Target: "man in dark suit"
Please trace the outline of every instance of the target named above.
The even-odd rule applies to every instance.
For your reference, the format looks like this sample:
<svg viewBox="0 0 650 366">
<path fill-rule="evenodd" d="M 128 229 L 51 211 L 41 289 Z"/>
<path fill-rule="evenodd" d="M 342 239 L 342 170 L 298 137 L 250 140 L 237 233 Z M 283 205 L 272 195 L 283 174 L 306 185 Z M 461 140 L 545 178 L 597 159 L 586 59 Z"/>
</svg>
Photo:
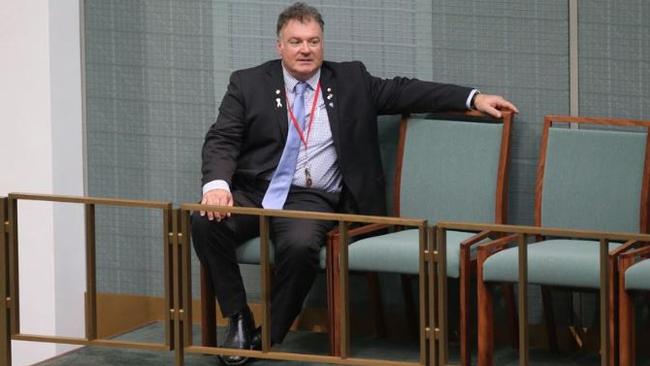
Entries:
<svg viewBox="0 0 650 366">
<path fill-rule="evenodd" d="M 382 79 L 370 75 L 361 62 L 340 63 L 323 61 L 323 20 L 317 9 L 297 2 L 279 15 L 277 29 L 277 50 L 281 58 L 250 69 L 233 72 L 216 122 L 207 133 L 202 153 L 203 191 L 202 204 L 332 212 L 348 212 L 372 215 L 385 215 L 385 187 L 379 151 L 376 122 L 378 115 L 474 108 L 498 117 L 501 109 L 517 110 L 513 104 L 499 96 L 480 94 L 476 89 L 404 78 Z M 258 218 L 250 216 L 222 214 L 217 212 L 199 212 L 192 215 L 192 229 L 195 249 L 199 258 L 209 271 L 223 315 L 231 319 L 223 346 L 246 349 L 259 347 L 259 330 L 255 330 L 253 317 L 247 305 L 246 295 L 236 257 L 236 246 L 246 240 L 259 235 Z M 271 343 L 281 342 L 298 313 L 318 271 L 318 254 L 327 233 L 333 226 L 333 222 L 276 218 L 271 220 L 271 238 L 275 248 L 275 274 L 272 292 Z M 223 356 L 222 361 L 229 365 L 244 364 L 246 357 Z"/>
</svg>

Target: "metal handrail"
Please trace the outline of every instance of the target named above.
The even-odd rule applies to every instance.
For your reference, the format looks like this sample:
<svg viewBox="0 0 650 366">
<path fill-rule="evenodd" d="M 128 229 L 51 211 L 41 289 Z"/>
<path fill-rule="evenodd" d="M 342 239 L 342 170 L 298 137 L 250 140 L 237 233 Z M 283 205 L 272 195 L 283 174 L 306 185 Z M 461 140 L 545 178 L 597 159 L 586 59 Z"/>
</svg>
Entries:
<svg viewBox="0 0 650 366">
<path fill-rule="evenodd" d="M 434 268 L 430 261 L 431 244 L 427 239 L 427 220 L 388 217 L 285 210 L 271 210 L 255 208 L 216 206 L 193 204 L 181 204 L 180 209 L 179 225 L 182 251 L 181 260 L 183 271 L 178 293 L 183 295 L 183 299 L 179 299 L 180 308 L 176 309 L 184 314 L 178 327 L 184 330 L 180 343 L 183 347 L 176 347 L 176 365 L 182 365 L 185 353 L 199 353 L 219 355 L 239 355 L 256 358 L 326 363 L 345 365 L 409 366 L 418 365 L 435 365 L 435 359 L 430 356 L 430 343 L 432 339 L 428 331 L 434 327 L 429 323 L 430 316 L 426 312 L 429 306 L 426 294 L 427 282 Z M 420 354 L 419 363 L 350 357 L 349 346 L 349 323 L 348 294 L 349 290 L 348 273 L 348 238 L 347 223 L 375 223 L 418 228 L 420 233 L 420 272 L 421 284 L 420 289 L 421 313 Z M 258 216 L 260 220 L 260 239 L 261 243 L 260 254 L 262 286 L 262 351 L 240 350 L 217 347 L 192 346 L 189 318 L 191 320 L 191 274 L 189 270 L 190 244 L 189 218 L 191 211 L 211 211 Z M 331 356 L 271 351 L 270 343 L 270 274 L 269 251 L 269 220 L 274 217 L 335 221 L 339 223 L 339 231 L 342 243 L 338 257 L 340 268 L 338 305 L 341 310 L 339 333 L 341 348 L 340 356 Z"/>
<path fill-rule="evenodd" d="M 171 299 L 172 291 L 170 274 L 172 259 L 170 255 L 172 204 L 167 202 L 88 197 L 22 193 L 10 193 L 7 198 L 0 199 L 0 216 L 5 227 L 4 235 L 0 236 L 0 261 L 3 265 L 2 277 L 0 281 L 0 291 L 5 299 L 2 303 L 0 318 L 0 337 L 2 349 L 0 356 L 5 365 L 11 365 L 10 340 L 15 340 L 80 345 L 89 345 L 163 351 L 173 349 L 172 322 L 171 315 L 173 308 Z M 95 250 L 95 207 L 103 206 L 134 207 L 161 210 L 163 221 L 165 289 L 166 310 L 165 344 L 134 342 L 98 338 L 97 333 L 96 275 Z M 38 201 L 54 203 L 71 203 L 84 205 L 86 257 L 86 274 L 85 317 L 85 337 L 66 337 L 21 333 L 19 319 L 18 240 L 18 204 L 20 200 Z"/>
</svg>

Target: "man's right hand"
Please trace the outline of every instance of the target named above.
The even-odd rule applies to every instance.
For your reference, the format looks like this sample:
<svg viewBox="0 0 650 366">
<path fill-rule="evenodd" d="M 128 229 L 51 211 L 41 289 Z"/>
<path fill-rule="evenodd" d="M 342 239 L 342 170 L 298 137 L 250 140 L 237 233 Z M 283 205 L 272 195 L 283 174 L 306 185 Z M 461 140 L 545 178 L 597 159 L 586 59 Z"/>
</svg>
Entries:
<svg viewBox="0 0 650 366">
<path fill-rule="evenodd" d="M 233 199 L 232 194 L 228 190 L 222 189 L 214 189 L 205 193 L 200 203 L 206 205 L 229 206 L 233 206 Z M 211 211 L 200 211 L 200 215 L 203 216 L 207 213 L 208 219 L 220 221 L 225 218 L 230 217 L 231 213 L 223 213 Z"/>
</svg>

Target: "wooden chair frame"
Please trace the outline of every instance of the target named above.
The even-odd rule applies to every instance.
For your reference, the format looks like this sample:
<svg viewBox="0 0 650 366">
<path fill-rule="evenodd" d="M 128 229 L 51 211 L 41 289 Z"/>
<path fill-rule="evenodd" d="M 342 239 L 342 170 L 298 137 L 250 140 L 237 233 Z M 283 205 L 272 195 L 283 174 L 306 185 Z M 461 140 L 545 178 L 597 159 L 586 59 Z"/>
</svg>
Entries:
<svg viewBox="0 0 650 366">
<path fill-rule="evenodd" d="M 437 119 L 447 119 L 463 121 L 495 123 L 500 120 L 503 125 L 498 170 L 495 179 L 497 180 L 495 196 L 495 224 L 505 224 L 507 220 L 507 196 L 511 125 L 514 116 L 512 112 L 504 111 L 501 119 L 495 119 L 477 111 L 470 111 L 466 112 L 447 112 L 432 114 Z M 469 345 L 470 323 L 469 319 L 470 299 L 470 280 L 476 260 L 471 258 L 471 249 L 481 241 L 493 234 L 483 230 L 460 244 L 460 316 L 460 353 L 461 365 L 469 365 L 471 352 Z M 396 161 L 396 168 L 394 173 L 393 200 L 394 216 L 399 217 L 400 211 L 401 176 L 409 115 L 403 115 L 401 119 Z M 348 234 L 350 238 L 392 228 L 391 226 L 374 224 L 351 230 Z M 403 276 L 402 283 L 407 301 L 407 313 L 409 313 L 410 286 L 406 286 L 408 283 Z M 342 249 L 336 236 L 332 236 L 332 248 L 335 257 Z M 442 365 L 447 365 L 447 348 L 439 350 Z M 438 272 L 438 277 L 442 287 L 446 288 L 446 272 Z M 438 322 L 442 325 L 437 329 L 447 329 L 446 318 L 439 318 Z M 336 286 L 339 282 L 336 277 L 340 270 L 334 266 L 334 277 L 332 283 Z M 447 331 L 437 335 L 437 337 L 446 339 Z M 336 307 L 331 315 L 335 320 L 338 315 Z M 381 297 L 377 296 L 373 301 L 381 303 Z M 438 305 L 446 308 L 446 301 Z M 379 293 L 378 288 L 370 292 Z M 339 293 L 336 288 L 333 293 Z M 447 299 L 446 292 L 444 298 Z M 513 328 L 516 320 L 512 324 Z"/>
<path fill-rule="evenodd" d="M 492 303 L 491 296 L 483 281 L 482 267 L 488 257 L 506 248 L 514 241 L 519 242 L 519 250 L 525 250 L 525 239 L 508 236 L 488 244 L 479 246 L 477 267 L 478 275 L 479 313 L 479 365 L 492 365 L 493 334 L 492 327 Z M 601 255 L 601 274 L 607 273 L 606 281 L 601 281 L 601 297 L 607 299 L 607 306 L 601 306 L 601 314 L 603 309 L 608 310 L 600 320 L 608 324 L 601 333 L 601 355 L 603 355 L 603 365 L 614 365 L 616 358 L 616 313 L 615 290 L 617 271 L 616 261 L 619 255 L 634 244 L 626 241 L 623 246 L 608 252 L 601 240 L 601 250 L 606 250 Z M 650 122 L 646 121 L 603 118 L 578 117 L 550 115 L 545 117 L 539 164 L 537 174 L 535 208 L 535 224 L 541 227 L 541 210 L 544 170 L 547 153 L 549 129 L 556 123 L 587 124 L 613 126 L 624 126 L 645 127 L 646 131 L 650 132 Z M 645 233 L 649 232 L 650 182 L 650 134 L 649 132 L 646 139 L 646 147 L 644 168 L 640 201 L 640 232 Z M 552 312 L 546 308 L 545 313 L 547 323 L 552 323 Z M 520 301 L 519 313 L 520 323 L 526 320 Z M 522 282 L 526 282 L 527 277 L 523 273 L 520 277 L 520 292 Z M 522 338 L 520 334 L 520 353 L 524 352 L 527 361 L 527 350 L 522 351 L 525 347 L 521 347 Z M 554 337 L 556 331 L 552 325 L 548 333 Z M 537 234 L 538 241 L 542 236 L 552 234 Z M 579 236 L 566 235 L 570 238 L 579 238 Z M 601 239 L 616 240 L 610 237 Z M 520 257 L 520 269 L 523 262 Z M 549 342 L 553 347 L 553 340 Z"/>
<path fill-rule="evenodd" d="M 479 245 L 479 266 L 491 254 L 513 244 L 517 245 L 519 253 L 518 262 L 519 266 L 518 297 L 518 326 L 519 364 L 524 366 L 529 364 L 529 346 L 527 281 L 527 251 L 528 239 L 542 236 L 563 237 L 576 239 L 593 240 L 599 242 L 600 268 L 600 281 L 601 289 L 599 298 L 600 310 L 600 333 L 601 339 L 608 339 L 607 335 L 611 324 L 608 320 L 610 304 L 610 294 L 609 290 L 611 257 L 631 248 L 639 241 L 645 242 L 650 239 L 650 235 L 625 233 L 563 229 L 532 226 L 500 225 L 479 224 L 455 222 L 441 222 L 437 224 L 436 243 L 436 249 L 439 253 L 444 246 L 445 234 L 446 230 L 484 230 L 501 237 L 489 243 Z M 487 321 L 492 321 L 492 312 L 488 310 L 482 311 L 479 307 L 479 365 L 488 365 L 492 358 L 493 331 L 489 328 L 481 329 L 482 324 Z M 610 348 L 605 341 L 600 343 L 601 365 L 607 365 L 610 359 Z M 608 243 L 613 242 L 624 242 L 615 253 L 608 252 Z M 437 300 L 439 315 L 440 319 L 446 317 L 445 309 L 439 305 L 439 300 Z M 444 298 L 443 286 L 439 286 L 437 297 Z M 478 271 L 478 280 L 482 282 L 482 271 Z M 484 296 L 490 296 L 490 293 L 479 293 L 479 297 Z M 444 350 L 446 345 L 440 344 L 439 349 Z"/>
<path fill-rule="evenodd" d="M 629 267 L 641 260 L 650 260 L 650 243 L 643 243 L 639 242 L 639 245 L 643 244 L 643 246 L 620 254 L 618 264 L 618 329 L 619 363 L 620 366 L 632 366 L 636 365 L 635 313 L 633 298 L 633 294 L 625 288 L 625 273 Z"/>
</svg>

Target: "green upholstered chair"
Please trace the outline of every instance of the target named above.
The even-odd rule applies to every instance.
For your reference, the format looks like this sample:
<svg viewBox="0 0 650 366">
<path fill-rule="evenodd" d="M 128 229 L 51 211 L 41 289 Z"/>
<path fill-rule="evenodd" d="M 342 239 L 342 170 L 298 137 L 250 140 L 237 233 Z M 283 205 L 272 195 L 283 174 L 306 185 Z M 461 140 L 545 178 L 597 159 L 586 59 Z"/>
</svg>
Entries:
<svg viewBox="0 0 650 366">
<path fill-rule="evenodd" d="M 202 346 L 216 346 L 216 307 L 215 296 L 210 277 L 204 267 L 201 264 L 200 277 L 201 299 L 201 320 Z M 240 245 L 236 251 L 239 264 L 252 264 L 256 265 L 261 263 L 260 257 L 261 241 L 258 236 L 249 240 Z M 330 244 L 331 240 L 328 240 L 328 244 L 322 247 L 320 251 L 320 268 L 326 271 L 328 288 L 330 287 L 331 267 L 328 263 L 327 254 L 330 249 Z M 330 345 L 331 351 L 334 355 L 335 349 L 335 334 L 330 331 Z M 270 264 L 273 265 L 274 261 L 274 247 L 271 241 L 269 248 L 269 254 Z M 331 291 L 328 291 L 328 304 L 332 304 L 333 300 L 330 295 Z M 328 323 L 332 323 L 332 316 L 330 313 Z M 333 307 L 328 305 L 328 309 Z"/>
<path fill-rule="evenodd" d="M 636 365 L 635 308 L 634 295 L 646 292 L 646 296 L 650 291 L 650 244 L 645 242 L 643 247 L 626 252 L 620 255 L 619 259 L 618 284 L 618 304 L 619 326 L 618 336 L 619 346 L 619 366 L 632 366 Z"/>
<path fill-rule="evenodd" d="M 504 118 L 496 120 L 475 112 L 405 118 L 401 122 L 397 167 L 394 184 L 394 215 L 403 217 L 426 218 L 430 224 L 443 220 L 452 220 L 488 223 L 503 223 L 505 219 L 505 207 L 507 167 L 512 114 L 504 112 Z M 382 235 L 368 237 L 352 242 L 348 248 L 349 271 L 385 272 L 416 275 L 419 271 L 419 235 L 417 229 L 390 232 Z M 447 235 L 447 250 L 448 276 L 458 278 L 469 269 L 471 239 L 476 233 L 449 231 Z M 461 326 L 461 341 L 466 334 Z M 469 291 L 469 281 L 464 291 Z M 464 301 L 468 298 L 464 292 Z"/>
<path fill-rule="evenodd" d="M 395 153 L 398 143 L 398 135 L 400 119 L 399 115 L 378 117 L 378 136 L 383 168 L 387 174 L 386 185 L 392 188 L 395 165 Z M 201 264 L 200 276 L 201 290 L 201 313 L 202 345 L 207 346 L 216 346 L 216 325 L 215 298 L 210 277 Z M 330 233 L 327 243 L 320 251 L 320 268 L 326 272 L 327 279 L 328 323 L 331 354 L 338 355 L 338 339 L 335 331 L 336 325 L 335 299 L 333 293 L 331 280 L 333 267 L 326 259 L 332 257 L 327 254 L 331 247 L 335 231 Z M 260 264 L 260 238 L 256 237 L 249 240 L 238 247 L 236 252 L 239 263 L 255 265 Z M 374 293 L 378 291 L 378 281 L 375 274 L 369 274 L 368 279 L 369 284 Z M 270 243 L 269 251 L 270 263 L 274 263 L 274 246 Z"/>
<path fill-rule="evenodd" d="M 647 215 L 642 210 L 648 203 L 642 204 L 647 198 L 648 157 L 647 152 L 649 122 L 609 119 L 560 116 L 546 116 L 544 125 L 536 185 L 535 222 L 537 226 L 572 229 L 624 232 L 648 232 Z M 528 244 L 528 283 L 582 289 L 598 290 L 600 286 L 599 246 L 597 241 L 574 240 L 570 238 L 539 238 L 538 242 Z M 491 283 L 513 283 L 518 281 L 518 247 L 490 244 L 482 244 L 478 250 L 479 365 L 492 365 L 493 341 L 492 295 L 487 286 Z M 621 244 L 611 243 L 609 263 L 611 282 L 615 269 L 613 265 L 615 257 L 623 248 L 618 248 Z M 552 312 L 546 312 L 547 328 L 552 322 Z M 613 306 L 609 306 L 609 323 L 613 324 Z M 613 334 L 607 340 L 609 345 L 613 346 Z M 569 128 L 570 123 L 578 124 L 579 128 Z M 621 130 L 624 126 L 633 126 L 625 131 Z M 612 363 L 615 352 L 610 352 Z M 549 333 L 555 333 L 555 329 L 549 328 Z"/>
</svg>

